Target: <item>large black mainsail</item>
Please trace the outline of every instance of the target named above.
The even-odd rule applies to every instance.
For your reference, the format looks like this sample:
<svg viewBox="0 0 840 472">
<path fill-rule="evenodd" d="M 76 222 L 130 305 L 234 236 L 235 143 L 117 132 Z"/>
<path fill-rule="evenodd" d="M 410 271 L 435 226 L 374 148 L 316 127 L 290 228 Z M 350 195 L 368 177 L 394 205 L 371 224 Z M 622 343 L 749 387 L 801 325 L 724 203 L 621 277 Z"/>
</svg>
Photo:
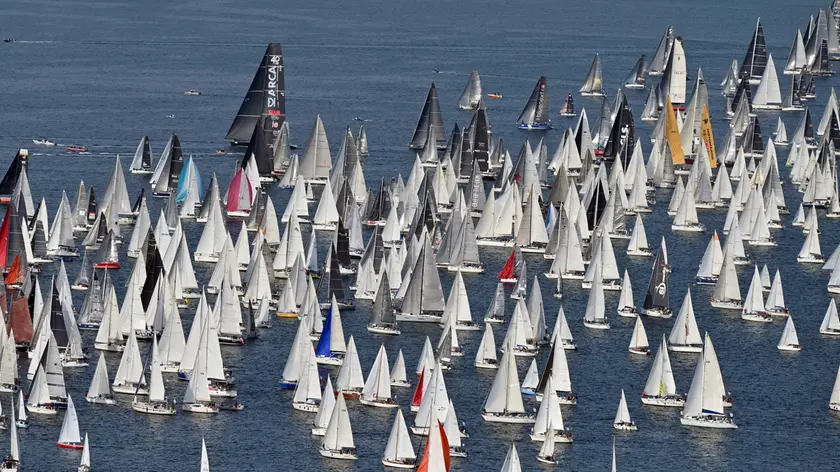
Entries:
<svg viewBox="0 0 840 472">
<path fill-rule="evenodd" d="M 547 90 L 547 77 L 541 76 L 538 80 L 524 108 L 517 121 L 521 129 L 546 129 L 550 128 L 549 121 L 549 112 Z"/>
<path fill-rule="evenodd" d="M 270 145 L 273 141 L 268 141 L 264 131 L 267 120 L 266 116 L 260 116 L 254 126 L 250 141 L 241 162 L 241 167 L 245 169 L 252 155 L 253 155 L 257 166 L 258 172 L 261 176 L 271 176 L 274 170 L 274 156 Z"/>
<path fill-rule="evenodd" d="M 0 181 L 0 196 L 6 197 L 6 201 L 12 195 L 17 184 L 20 175 L 26 163 L 27 155 L 20 150 L 15 156 L 6 173 L 2 181 Z"/>
<path fill-rule="evenodd" d="M 422 149 L 426 141 L 430 129 L 433 129 L 434 136 L 438 138 L 437 146 L 441 148 L 446 145 L 439 138 L 445 136 L 445 132 L 436 87 L 434 82 L 432 82 L 423 108 L 415 129 L 412 140 L 409 145 L 409 149 Z"/>
<path fill-rule="evenodd" d="M 740 71 L 741 75 L 748 74 L 749 80 L 755 83 L 761 79 L 767 64 L 767 52 L 765 42 L 765 38 L 762 25 L 761 26 L 760 17 L 757 21 L 756 26 L 749 45 Z"/>
<path fill-rule="evenodd" d="M 668 282 L 670 271 L 670 267 L 667 260 L 667 251 L 663 240 L 654 263 L 647 293 L 645 298 L 643 307 L 646 311 L 657 310 L 661 313 L 667 313 L 669 310 L 669 301 Z"/>
<path fill-rule="evenodd" d="M 480 107 L 475 111 L 475 121 L 473 131 L 472 152 L 475 165 L 477 165 L 482 174 L 486 174 L 490 173 L 489 154 L 490 137 L 488 128 L 486 112 L 485 109 Z"/>
<path fill-rule="evenodd" d="M 623 148 L 632 146 L 635 141 L 635 129 L 632 112 L 625 96 L 622 96 L 622 100 L 613 123 L 603 154 L 603 158 L 607 160 L 613 160 L 620 155 Z M 622 160 L 622 166 L 626 169 L 626 155 Z"/>
<path fill-rule="evenodd" d="M 286 118 L 285 101 L 284 67 L 281 47 L 280 43 L 269 43 L 261 63 L 252 81 L 247 93 L 227 134 L 226 139 L 235 143 L 249 143 L 254 129 L 262 117 L 267 118 L 261 123 L 266 142 L 273 143 L 275 137 Z"/>
</svg>

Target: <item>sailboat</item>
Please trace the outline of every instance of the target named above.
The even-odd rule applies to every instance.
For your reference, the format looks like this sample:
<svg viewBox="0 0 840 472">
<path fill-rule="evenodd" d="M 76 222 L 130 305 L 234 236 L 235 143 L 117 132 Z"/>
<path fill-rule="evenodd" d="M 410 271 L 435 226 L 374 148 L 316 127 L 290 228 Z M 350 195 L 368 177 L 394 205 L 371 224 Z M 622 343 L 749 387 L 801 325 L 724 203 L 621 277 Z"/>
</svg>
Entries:
<svg viewBox="0 0 840 472">
<path fill-rule="evenodd" d="M 668 338 L 668 349 L 675 352 L 702 352 L 702 342 L 697 325 L 692 301 L 690 287 L 685 296 L 681 307 Z"/>
<path fill-rule="evenodd" d="M 523 402 L 514 354 L 514 341 L 510 340 L 501 360 L 499 368 L 490 391 L 486 399 L 482 413 L 484 420 L 489 422 L 531 424 L 535 422 L 535 415 L 526 412 Z"/>
<path fill-rule="evenodd" d="M 384 345 L 381 345 L 370 371 L 363 390 L 359 398 L 360 403 L 364 405 L 385 408 L 400 408 L 391 394 L 391 384 L 387 354 Z"/>
<path fill-rule="evenodd" d="M 601 275 L 601 270 L 599 262 L 592 262 L 596 264 L 594 277 L 589 295 L 583 323 L 585 327 L 589 328 L 602 330 L 611 328 L 605 313 L 605 305 L 603 285 Z"/>
<path fill-rule="evenodd" d="M 15 412 L 14 405 L 12 405 L 10 419 L 10 447 L 9 454 L 4 459 L 0 468 L 0 472 L 16 472 L 20 470 L 20 450 L 18 441 L 17 430 L 18 421 L 15 421 Z M 25 417 L 25 412 L 23 414 Z"/>
<path fill-rule="evenodd" d="M 519 129 L 530 130 L 542 130 L 551 129 L 550 119 L 548 118 L 549 112 L 547 90 L 547 77 L 541 76 L 538 80 L 526 104 L 517 121 Z"/>
<path fill-rule="evenodd" d="M 315 354 L 310 344 L 305 345 L 307 346 L 302 347 L 303 353 L 300 376 L 295 389 L 292 405 L 295 410 L 306 412 L 314 413 L 318 411 L 321 400 L 320 380 Z"/>
<path fill-rule="evenodd" d="M 733 256 L 728 249 L 724 251 L 723 260 L 723 264 L 710 302 L 712 307 L 727 310 L 735 310 L 740 311 L 743 307 L 735 264 Z M 733 237 L 732 231 L 730 231 L 729 239 Z"/>
<path fill-rule="evenodd" d="M 328 374 L 324 389 L 321 395 L 321 399 L 315 419 L 312 425 L 311 432 L 313 436 L 319 436 L 323 437 L 326 433 L 326 429 L 329 423 L 336 401 L 336 393 L 333 387 L 331 379 Z"/>
<path fill-rule="evenodd" d="M 646 76 L 648 73 L 648 64 L 646 55 L 642 54 L 625 80 L 623 86 L 629 89 L 644 89 L 646 82 Z"/>
<path fill-rule="evenodd" d="M 408 380 L 407 376 L 404 357 L 401 348 L 398 352 L 397 358 L 390 374 L 392 387 L 407 388 L 411 386 L 411 384 Z"/>
<path fill-rule="evenodd" d="M 759 17 L 756 22 L 756 26 L 752 36 L 741 68 L 740 75 L 746 77 L 749 81 L 749 85 L 756 85 L 760 83 L 761 78 L 764 73 L 768 63 L 768 57 L 763 28 Z"/>
<path fill-rule="evenodd" d="M 555 432 L 550 420 L 548 426 L 543 443 L 537 456 L 537 460 L 542 463 L 551 464 L 556 464 L 559 462 L 555 457 Z"/>
<path fill-rule="evenodd" d="M 680 419 L 681 425 L 690 426 L 723 429 L 736 429 L 737 425 L 733 422 L 732 417 L 724 412 L 724 399 L 725 393 L 721 388 L 723 384 L 721 377 L 720 369 L 716 355 L 708 333 L 706 332 L 703 351 L 700 355 L 689 392 Z"/>
<path fill-rule="evenodd" d="M 629 272 L 625 269 L 623 277 L 621 292 L 618 305 L 617 314 L 622 317 L 637 318 L 638 310 L 635 306 L 633 298 L 632 286 L 630 281 Z"/>
<path fill-rule="evenodd" d="M 635 354 L 645 355 L 649 356 L 651 353 L 648 340 L 647 335 L 640 317 L 636 317 L 636 320 L 629 347 L 629 352 Z"/>
<path fill-rule="evenodd" d="M 838 310 L 834 299 L 831 299 L 829 306 L 825 314 L 820 327 L 820 333 L 824 335 L 830 335 L 835 336 L 840 335 L 840 315 L 838 315 Z"/>
<path fill-rule="evenodd" d="M 385 467 L 404 469 L 414 469 L 416 461 L 416 455 L 414 451 L 405 421 L 401 410 L 398 408 L 396 414 L 389 438 L 382 458 L 382 462 Z"/>
<path fill-rule="evenodd" d="M 717 231 L 714 231 L 713 235 L 705 251 L 695 278 L 695 282 L 699 285 L 715 285 L 718 279 L 723 263 L 723 254 L 719 238 Z"/>
<path fill-rule="evenodd" d="M 838 369 L 838 373 L 835 380 L 830 399 L 829 408 L 834 411 L 840 411 L 840 369 Z"/>
<path fill-rule="evenodd" d="M 765 312 L 764 306 L 763 291 L 761 280 L 757 264 L 755 265 L 752 279 L 743 305 L 741 317 L 744 321 L 765 322 L 772 322 L 773 318 Z"/>
<path fill-rule="evenodd" d="M 641 312 L 646 315 L 651 317 L 668 319 L 673 315 L 669 302 L 669 290 L 668 283 L 670 276 L 671 269 L 667 257 L 667 248 L 663 237 L 656 257 L 653 264 L 651 276 L 648 289 Z"/>
<path fill-rule="evenodd" d="M 130 170 L 132 174 L 146 175 L 152 173 L 151 153 L 148 136 L 143 136 L 137 148 L 133 159 L 130 166 Z"/>
<path fill-rule="evenodd" d="M 640 397 L 643 404 L 652 406 L 671 407 L 682 407 L 685 402 L 685 397 L 678 394 L 672 370 L 665 338 L 664 334 L 661 342 L 645 386 L 645 390 Z"/>
<path fill-rule="evenodd" d="M 380 283 L 375 297 L 373 309 L 370 320 L 367 326 L 368 331 L 375 334 L 399 335 L 400 331 L 397 327 L 396 322 L 395 311 L 392 305 L 390 285 L 387 271 L 383 271 L 380 279 Z"/>
<path fill-rule="evenodd" d="M 777 348 L 782 351 L 792 351 L 797 352 L 802 350 L 802 346 L 800 345 L 795 327 L 791 316 L 788 316 L 782 335 L 778 344 L 777 343 Z"/>
<path fill-rule="evenodd" d="M 476 356 L 474 364 L 476 368 L 499 369 L 498 361 L 496 353 L 495 338 L 493 332 L 492 325 L 489 323 L 485 323 L 485 328 Z"/>
<path fill-rule="evenodd" d="M 477 108 L 482 97 L 482 90 L 480 77 L 478 71 L 473 70 L 467 84 L 458 101 L 458 108 L 465 110 L 474 110 Z"/>
<path fill-rule="evenodd" d="M 58 441 L 57 443 L 59 447 L 69 449 L 82 449 L 83 447 L 82 439 L 80 434 L 77 413 L 71 397 L 68 394 L 67 401 L 67 407 Z"/>
<path fill-rule="evenodd" d="M 601 64 L 599 54 L 596 53 L 590 68 L 579 91 L 584 96 L 589 96 L 600 97 L 604 96 L 603 88 Z"/>
<path fill-rule="evenodd" d="M 78 468 L 78 472 L 90 472 L 91 470 L 90 445 L 89 447 L 88 433 L 86 431 L 84 439 L 82 457 Z"/>
<path fill-rule="evenodd" d="M 123 351 L 119 367 L 112 385 L 114 392 L 118 393 L 135 395 L 139 394 L 144 395 L 148 394 L 146 387 L 145 377 L 143 374 L 143 364 L 141 360 L 137 339 L 134 330 L 130 330 L 125 350 Z"/>
<path fill-rule="evenodd" d="M 821 264 L 825 262 L 821 252 L 820 245 L 819 235 L 818 231 L 809 231 L 797 257 L 797 262 L 802 263 L 812 263 Z M 805 227 L 808 227 L 807 222 Z"/>
<path fill-rule="evenodd" d="M 561 107 L 560 111 L 560 115 L 566 117 L 572 117 L 576 116 L 576 114 L 574 106 L 573 95 L 569 93 L 564 103 Z"/>
<path fill-rule="evenodd" d="M 627 251 L 628 256 L 648 257 L 653 255 L 649 248 L 646 232 L 643 221 L 637 209 L 637 213 L 634 228 L 629 241 Z"/>
<path fill-rule="evenodd" d="M 274 135 L 279 132 L 286 119 L 285 100 L 285 83 L 284 79 L 285 71 L 281 45 L 277 43 L 268 43 L 261 62 L 255 74 L 239 109 L 226 135 L 225 139 L 236 144 L 247 144 L 251 140 L 255 127 L 262 122 L 265 142 L 270 143 L 274 142 Z"/>
<path fill-rule="evenodd" d="M 489 306 L 484 318 L 485 323 L 505 323 L 505 303 L 504 282 L 500 281 L 497 284 L 496 290 L 493 298 Z"/>
<path fill-rule="evenodd" d="M 95 372 L 85 396 L 88 403 L 112 405 L 117 403 L 112 391 L 110 381 L 108 376 L 107 367 L 103 352 L 100 355 Z"/>
<path fill-rule="evenodd" d="M 209 458 L 208 455 L 205 440 L 202 436 L 202 446 L 201 455 L 200 468 L 200 472 L 210 472 Z"/>
<path fill-rule="evenodd" d="M 150 376 L 148 396 L 148 401 L 140 401 L 135 394 L 132 404 L 132 409 L 141 413 L 163 415 L 174 415 L 176 412 L 174 402 L 170 399 L 166 398 L 159 352 L 157 338 L 153 336 L 150 351 L 147 357 L 147 365 L 149 370 Z"/>
<path fill-rule="evenodd" d="M 780 273 L 778 269 L 777 269 L 771 285 L 765 306 L 766 313 L 772 316 L 788 316 L 789 313 L 786 307 Z"/>
<path fill-rule="evenodd" d="M 616 430 L 625 431 L 634 431 L 638 429 L 635 423 L 631 420 L 625 397 L 624 391 L 622 388 L 620 401 L 613 424 L 613 428 Z"/>
<path fill-rule="evenodd" d="M 542 442 L 546 440 L 551 428 L 555 442 L 566 443 L 572 443 L 573 439 L 572 434 L 566 431 L 563 418 L 558 395 L 553 383 L 550 373 L 540 405 L 534 425 L 531 430 L 530 437 L 532 441 Z"/>
<path fill-rule="evenodd" d="M 427 138 L 431 135 L 435 139 L 435 143 L 438 148 L 443 148 L 446 144 L 441 138 L 445 138 L 445 131 L 439 101 L 437 90 L 434 82 L 432 82 L 414 132 L 409 148 L 417 150 L 422 149 L 427 142 Z"/>
<path fill-rule="evenodd" d="M 520 460 L 516 448 L 515 443 L 511 443 L 502 466 L 501 472 L 522 472 Z"/>
<path fill-rule="evenodd" d="M 346 402 L 343 395 L 338 395 L 322 444 L 319 451 L 322 456 L 335 459 L 348 459 L 353 460 L 357 459 L 357 452 L 353 438 L 353 434 Z"/>
<path fill-rule="evenodd" d="M 209 313 L 205 313 L 198 322 L 199 338 L 197 350 L 192 368 L 189 377 L 189 382 L 182 403 L 182 410 L 186 412 L 209 414 L 218 413 L 219 408 L 212 399 L 210 393 L 210 382 L 208 376 L 208 362 L 210 335 L 211 331 L 208 325 Z M 202 300 L 198 310 L 207 311 L 206 302 Z"/>
<path fill-rule="evenodd" d="M 23 392 L 22 390 L 18 390 L 18 416 L 15 421 L 14 414 L 14 401 L 12 401 L 12 411 L 10 424 L 14 423 L 18 429 L 27 429 L 29 426 L 28 419 L 26 411 L 26 405 L 24 401 Z"/>
<path fill-rule="evenodd" d="M 341 365 L 346 351 L 346 347 L 343 328 L 340 311 L 334 294 L 318 341 L 315 350 L 317 364 L 336 365 Z"/>
</svg>

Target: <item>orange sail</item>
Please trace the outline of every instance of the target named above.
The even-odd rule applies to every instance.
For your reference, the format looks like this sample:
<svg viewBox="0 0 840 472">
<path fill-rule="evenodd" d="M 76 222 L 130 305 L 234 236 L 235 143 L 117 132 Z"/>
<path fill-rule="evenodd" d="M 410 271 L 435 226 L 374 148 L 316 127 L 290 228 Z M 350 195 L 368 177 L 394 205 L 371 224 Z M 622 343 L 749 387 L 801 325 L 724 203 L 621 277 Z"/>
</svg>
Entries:
<svg viewBox="0 0 840 472">
<path fill-rule="evenodd" d="M 676 120 L 675 112 L 670 97 L 667 100 L 666 106 L 663 110 L 666 115 L 665 134 L 669 147 L 674 165 L 678 165 L 685 164 L 685 159 L 682 147 L 680 134 Z"/>
<path fill-rule="evenodd" d="M 437 428 L 430 428 L 429 436 L 426 445 L 423 457 L 416 472 L 448 472 L 450 469 L 450 447 L 443 426 L 438 419 L 436 420 Z"/>
<path fill-rule="evenodd" d="M 22 283 L 23 276 L 22 272 L 20 268 L 20 256 L 16 255 L 12 265 L 7 274 L 4 281 L 5 285 L 14 285 Z"/>
<path fill-rule="evenodd" d="M 710 164 L 712 168 L 716 168 L 718 164 L 717 162 L 714 138 L 708 109 L 707 105 L 703 105 L 702 115 L 701 132 L 702 142 L 706 147 L 708 154 Z"/>
</svg>

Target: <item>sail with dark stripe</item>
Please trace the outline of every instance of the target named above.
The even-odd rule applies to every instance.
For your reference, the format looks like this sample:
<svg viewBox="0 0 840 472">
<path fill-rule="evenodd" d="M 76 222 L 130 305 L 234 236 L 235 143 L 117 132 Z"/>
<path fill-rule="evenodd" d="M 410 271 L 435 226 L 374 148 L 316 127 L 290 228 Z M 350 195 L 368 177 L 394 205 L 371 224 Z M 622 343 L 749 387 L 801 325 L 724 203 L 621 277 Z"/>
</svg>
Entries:
<svg viewBox="0 0 840 472">
<path fill-rule="evenodd" d="M 659 76 L 663 75 L 670 52 L 671 47 L 674 35 L 674 27 L 670 24 L 666 29 L 656 51 L 653 56 L 649 67 L 648 74 L 654 76 Z"/>
<path fill-rule="evenodd" d="M 613 160 L 622 155 L 622 166 L 626 168 L 626 154 L 622 154 L 622 150 L 631 147 L 635 141 L 635 128 L 631 109 L 627 101 L 626 97 L 622 96 L 622 100 L 613 123 L 603 154 L 603 158 L 609 160 Z"/>
<path fill-rule="evenodd" d="M 16 155 L 9 167 L 2 181 L 0 181 L 0 195 L 5 196 L 9 196 L 13 193 L 18 181 L 20 175 L 26 163 L 26 158 L 27 154 L 21 149 Z"/>
<path fill-rule="evenodd" d="M 274 156 L 270 144 L 273 141 L 268 141 L 264 131 L 267 118 L 263 116 L 260 116 L 253 130 L 250 141 L 241 162 L 241 167 L 245 168 L 252 155 L 254 156 L 259 174 L 262 176 L 267 176 L 271 175 L 274 169 Z"/>
<path fill-rule="evenodd" d="M 261 117 L 265 117 L 262 127 L 266 142 L 273 143 L 274 138 L 279 131 L 286 118 L 285 101 L 284 68 L 282 51 L 280 43 L 269 43 L 267 47 L 261 63 L 253 79 L 246 95 L 226 136 L 226 140 L 238 143 L 249 143 L 254 129 Z"/>
</svg>

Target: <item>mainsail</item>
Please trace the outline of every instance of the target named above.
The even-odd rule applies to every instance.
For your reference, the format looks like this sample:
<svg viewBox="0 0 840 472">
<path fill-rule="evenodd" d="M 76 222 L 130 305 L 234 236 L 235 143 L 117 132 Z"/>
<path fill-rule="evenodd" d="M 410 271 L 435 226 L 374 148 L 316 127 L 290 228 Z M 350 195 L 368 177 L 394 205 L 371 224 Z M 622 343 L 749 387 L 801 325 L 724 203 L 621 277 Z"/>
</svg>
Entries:
<svg viewBox="0 0 840 472">
<path fill-rule="evenodd" d="M 428 133 L 433 132 L 435 137 L 445 137 L 445 132 L 439 102 L 437 91 L 434 82 L 432 82 L 412 139 L 409 145 L 409 149 L 422 149 L 427 139 Z M 443 141 L 438 140 L 436 143 L 439 148 L 446 146 Z"/>
<path fill-rule="evenodd" d="M 750 82 L 757 84 L 764 72 L 767 65 L 767 51 L 765 43 L 765 39 L 762 24 L 761 26 L 760 17 L 757 21 L 755 29 L 753 34 L 742 65 L 740 75 L 748 74 Z"/>
<path fill-rule="evenodd" d="M 265 117 L 262 128 L 266 142 L 272 143 L 286 118 L 285 107 L 284 67 L 281 47 L 280 43 L 269 43 L 266 50 L 262 61 L 252 81 L 247 93 L 227 134 L 226 139 L 235 143 L 249 143 L 254 129 L 261 117 Z"/>
</svg>

